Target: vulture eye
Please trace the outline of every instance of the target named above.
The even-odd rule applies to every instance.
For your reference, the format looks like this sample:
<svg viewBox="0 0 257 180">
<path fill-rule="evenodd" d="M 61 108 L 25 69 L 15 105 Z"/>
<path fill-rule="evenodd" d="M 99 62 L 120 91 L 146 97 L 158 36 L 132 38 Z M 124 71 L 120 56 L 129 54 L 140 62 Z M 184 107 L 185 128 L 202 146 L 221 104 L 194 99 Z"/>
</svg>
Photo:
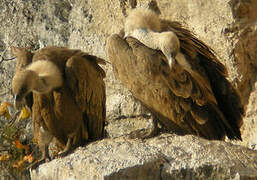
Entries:
<svg viewBox="0 0 257 180">
<path fill-rule="evenodd" d="M 163 66 L 167 66 L 168 65 L 166 61 L 163 59 L 161 59 L 161 65 Z"/>
</svg>

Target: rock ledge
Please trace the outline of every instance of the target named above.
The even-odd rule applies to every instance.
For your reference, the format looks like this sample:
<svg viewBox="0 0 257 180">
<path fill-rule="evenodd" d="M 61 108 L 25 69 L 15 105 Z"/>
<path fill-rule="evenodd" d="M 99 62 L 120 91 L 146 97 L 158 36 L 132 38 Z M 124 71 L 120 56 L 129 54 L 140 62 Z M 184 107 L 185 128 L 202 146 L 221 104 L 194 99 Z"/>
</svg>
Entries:
<svg viewBox="0 0 257 180">
<path fill-rule="evenodd" d="M 196 137 L 191 135 L 181 136 L 170 134 L 162 134 L 160 136 L 145 140 L 133 139 L 127 139 L 123 137 L 112 139 L 106 139 L 92 143 L 85 147 L 78 148 L 75 152 L 64 158 L 60 159 L 56 159 L 39 167 L 31 172 L 31 179 L 34 180 L 38 179 L 42 180 L 81 179 L 257 179 L 257 151 L 251 150 L 241 146 L 219 141 L 210 141 Z"/>
</svg>

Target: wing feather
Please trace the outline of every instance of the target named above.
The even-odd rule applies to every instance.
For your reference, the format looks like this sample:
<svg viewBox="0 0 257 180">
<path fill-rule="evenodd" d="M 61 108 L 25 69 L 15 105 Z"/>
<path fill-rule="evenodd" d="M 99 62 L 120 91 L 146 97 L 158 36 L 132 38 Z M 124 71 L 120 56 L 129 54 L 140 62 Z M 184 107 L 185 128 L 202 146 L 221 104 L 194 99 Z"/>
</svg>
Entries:
<svg viewBox="0 0 257 180">
<path fill-rule="evenodd" d="M 89 137 L 93 139 L 98 138 L 103 136 L 103 129 L 105 118 L 105 87 L 103 79 L 105 74 L 102 68 L 93 61 L 86 56 L 75 55 L 68 60 L 66 64 L 65 73 L 68 85 L 70 88 L 75 98 L 76 103 L 84 114 L 84 120 L 86 121 Z"/>
<path fill-rule="evenodd" d="M 213 94 L 217 102 L 218 108 L 223 115 L 227 122 L 226 123 L 232 128 L 226 127 L 226 131 L 229 138 L 234 138 L 241 139 L 241 134 L 239 129 L 242 124 L 242 120 L 245 113 L 244 107 L 243 107 L 239 93 L 237 91 L 227 79 L 228 74 L 227 70 L 224 65 L 220 62 L 212 49 L 206 45 L 200 40 L 195 37 L 190 31 L 182 27 L 181 23 L 164 20 L 162 20 L 162 30 L 165 31 L 170 30 L 176 33 L 180 40 L 181 44 L 181 51 L 188 56 L 187 61 L 194 67 L 194 71 L 200 73 L 202 77 L 207 77 Z M 205 74 L 201 74 L 204 70 Z M 233 131 L 230 130 L 233 129 Z"/>
</svg>

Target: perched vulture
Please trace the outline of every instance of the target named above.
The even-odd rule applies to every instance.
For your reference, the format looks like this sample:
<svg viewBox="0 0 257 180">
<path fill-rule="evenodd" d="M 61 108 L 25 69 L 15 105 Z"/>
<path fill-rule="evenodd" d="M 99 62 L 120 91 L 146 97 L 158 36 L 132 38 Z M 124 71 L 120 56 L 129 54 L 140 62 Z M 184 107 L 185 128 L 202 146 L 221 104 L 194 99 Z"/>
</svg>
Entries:
<svg viewBox="0 0 257 180">
<path fill-rule="evenodd" d="M 105 104 L 106 100 L 105 91 L 105 85 L 103 80 L 106 72 L 97 64 L 106 62 L 98 57 L 90 55 L 79 50 L 73 50 L 62 47 L 47 47 L 32 53 L 23 48 L 12 47 L 12 53 L 17 56 L 17 62 L 15 75 L 12 82 L 12 88 L 15 98 L 15 108 L 20 109 L 25 103 L 32 108 L 32 117 L 34 125 L 34 137 L 42 152 L 42 158 L 34 164 L 39 164 L 49 157 L 48 150 L 48 146 L 52 138 L 55 137 L 63 147 L 62 156 L 68 153 L 71 149 L 83 144 L 88 141 L 98 139 L 103 137 L 105 114 Z M 31 105 L 26 103 L 29 102 L 25 98 L 31 95 L 32 93 L 34 98 L 30 98 Z"/>
<path fill-rule="evenodd" d="M 244 111 L 238 94 L 231 84 L 226 78 L 228 74 L 226 68 L 218 60 L 211 49 L 201 41 L 194 37 L 191 32 L 184 28 L 177 22 L 162 20 L 152 11 L 144 9 L 135 9 L 130 13 L 125 22 L 124 33 L 116 34 L 109 37 L 107 44 L 109 58 L 112 64 L 116 78 L 121 80 L 124 85 L 132 92 L 133 96 L 137 99 L 157 116 L 162 124 L 167 128 L 181 134 L 194 134 L 212 140 L 224 140 L 225 136 L 231 139 L 237 139 L 241 140 L 240 126 L 242 125 L 242 118 Z"/>
</svg>

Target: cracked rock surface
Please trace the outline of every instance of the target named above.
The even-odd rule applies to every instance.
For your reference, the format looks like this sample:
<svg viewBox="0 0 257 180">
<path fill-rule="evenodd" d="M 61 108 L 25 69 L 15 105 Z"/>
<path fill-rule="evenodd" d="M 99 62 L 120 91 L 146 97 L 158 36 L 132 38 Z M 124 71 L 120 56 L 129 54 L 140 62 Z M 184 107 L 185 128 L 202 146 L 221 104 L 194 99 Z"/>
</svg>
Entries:
<svg viewBox="0 0 257 180">
<path fill-rule="evenodd" d="M 129 139 L 122 137 L 111 139 L 107 139 L 89 144 L 87 147 L 79 148 L 73 153 L 62 159 L 56 159 L 48 163 L 39 166 L 39 168 L 31 172 L 31 178 L 34 180 L 57 180 L 94 179 L 146 179 L 150 180 L 155 179 L 238 179 L 253 179 L 257 178 L 257 152 L 252 150 L 228 143 L 219 141 L 210 141 L 190 135 L 182 136 L 167 134 L 162 134 L 160 136 L 144 140 L 134 139 Z"/>
</svg>

